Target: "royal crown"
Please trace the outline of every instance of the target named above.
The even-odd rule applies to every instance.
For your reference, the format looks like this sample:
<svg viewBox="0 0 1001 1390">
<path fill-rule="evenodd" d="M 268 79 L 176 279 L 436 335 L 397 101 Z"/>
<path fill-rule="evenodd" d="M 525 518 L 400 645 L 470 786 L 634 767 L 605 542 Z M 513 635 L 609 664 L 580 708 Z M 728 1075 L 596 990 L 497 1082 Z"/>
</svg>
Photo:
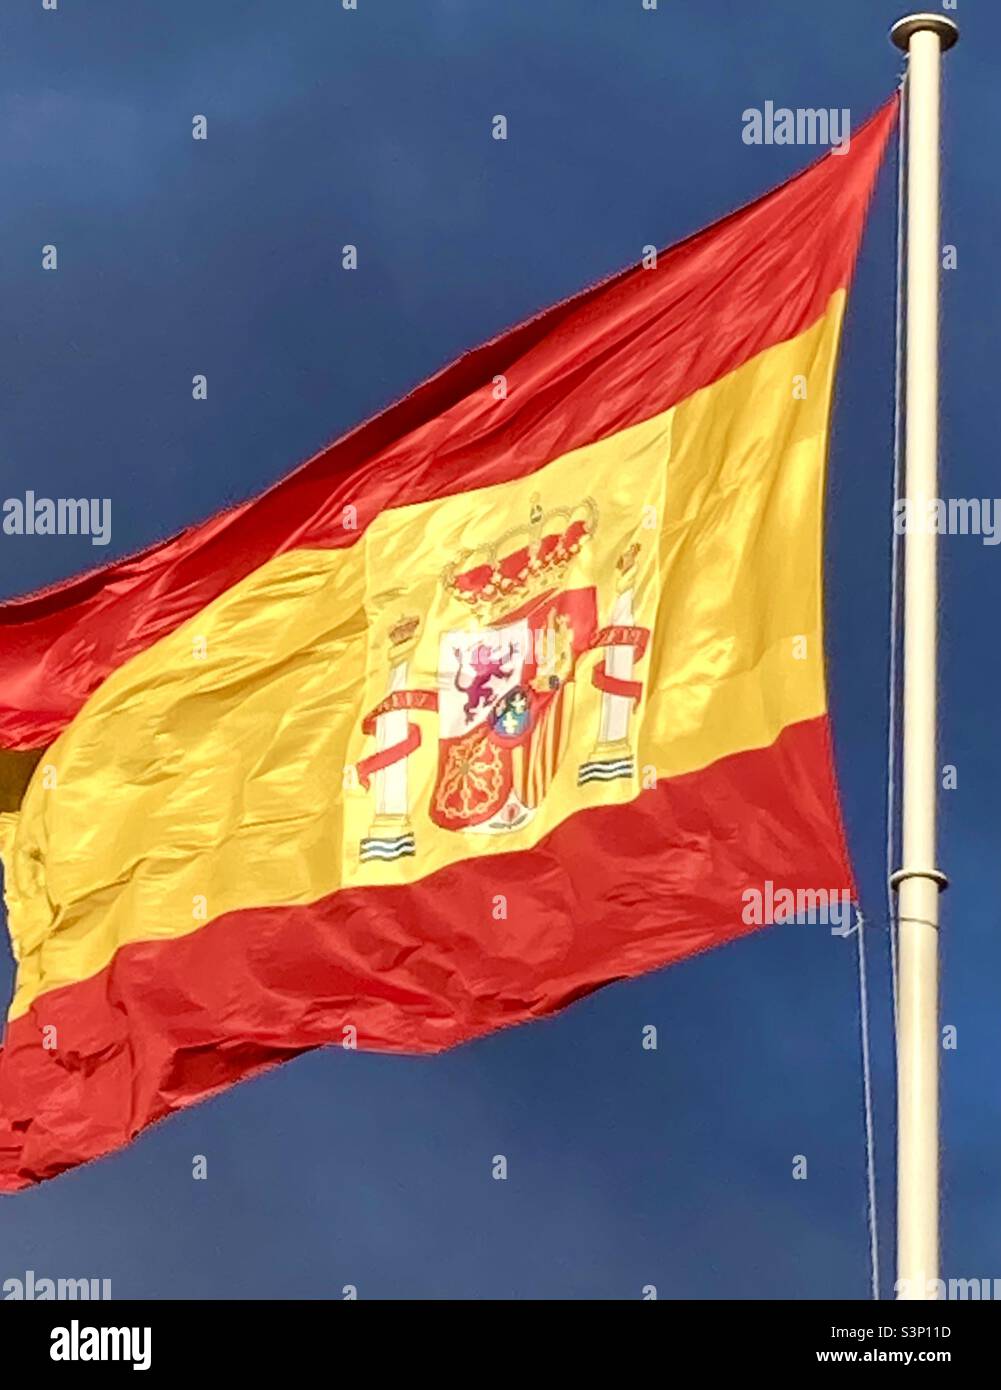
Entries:
<svg viewBox="0 0 1001 1390">
<path fill-rule="evenodd" d="M 399 647 L 409 642 L 415 635 L 420 625 L 420 620 L 418 616 L 407 615 L 399 617 L 389 630 L 389 638 L 391 647 Z"/>
<path fill-rule="evenodd" d="M 442 584 L 449 593 L 472 609 L 479 617 L 496 616 L 560 586 L 571 563 L 596 530 L 598 519 L 597 505 L 589 496 L 572 507 L 557 507 L 544 512 L 538 494 L 531 499 L 528 523 L 511 528 L 494 542 L 464 551 L 442 572 Z"/>
</svg>

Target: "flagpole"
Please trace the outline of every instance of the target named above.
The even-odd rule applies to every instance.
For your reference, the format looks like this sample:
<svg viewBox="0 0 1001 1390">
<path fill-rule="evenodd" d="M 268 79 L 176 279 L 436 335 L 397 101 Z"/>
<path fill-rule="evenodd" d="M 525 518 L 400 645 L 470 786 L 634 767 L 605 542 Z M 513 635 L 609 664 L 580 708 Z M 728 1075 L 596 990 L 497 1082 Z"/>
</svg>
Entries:
<svg viewBox="0 0 1001 1390">
<path fill-rule="evenodd" d="M 938 945 L 939 895 L 947 881 L 937 866 L 936 842 L 937 756 L 937 536 L 927 519 L 938 493 L 938 334 L 940 257 L 939 208 L 940 56 L 958 40 L 958 26 L 939 14 L 916 14 L 901 19 L 891 29 L 891 40 L 908 54 L 907 131 L 906 421 L 905 439 L 907 518 L 904 579 L 902 865 L 890 880 L 898 895 L 899 949 L 898 1018 L 898 1165 L 897 1294 L 906 1299 L 936 1298 L 939 1273 L 939 1056 Z"/>
</svg>

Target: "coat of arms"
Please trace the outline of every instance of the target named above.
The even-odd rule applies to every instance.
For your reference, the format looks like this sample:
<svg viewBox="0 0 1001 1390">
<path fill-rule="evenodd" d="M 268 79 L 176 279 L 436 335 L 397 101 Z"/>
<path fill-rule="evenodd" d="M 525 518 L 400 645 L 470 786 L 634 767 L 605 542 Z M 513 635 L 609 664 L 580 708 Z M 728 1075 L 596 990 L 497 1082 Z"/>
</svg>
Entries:
<svg viewBox="0 0 1001 1390">
<path fill-rule="evenodd" d="M 441 575 L 442 587 L 469 614 L 469 621 L 439 634 L 436 689 L 409 689 L 409 663 L 420 636 L 422 619 L 403 615 L 390 630 L 389 672 L 385 697 L 363 720 L 363 731 L 376 741 L 374 750 L 357 764 L 362 785 L 374 791 L 375 814 L 370 833 L 360 842 L 360 860 L 388 860 L 415 854 L 406 760 L 421 745 L 421 729 L 409 716 L 417 711 L 437 714 L 438 762 L 427 814 L 443 830 L 471 835 L 508 834 L 526 826 L 536 814 L 570 746 L 578 666 L 587 653 L 600 654 L 590 678 L 602 693 L 600 725 L 593 737 L 592 752 L 578 767 L 577 785 L 635 776 L 635 760 L 629 736 L 631 714 L 643 687 L 633 676 L 633 665 L 644 655 L 649 631 L 633 624 L 634 567 L 639 548 L 635 543 L 619 558 L 616 599 L 607 626 L 600 626 L 595 586 L 573 584 L 574 563 L 599 524 L 596 504 L 589 497 L 578 507 L 547 510 L 533 497 L 529 525 L 515 528 L 491 545 L 462 553 Z"/>
</svg>

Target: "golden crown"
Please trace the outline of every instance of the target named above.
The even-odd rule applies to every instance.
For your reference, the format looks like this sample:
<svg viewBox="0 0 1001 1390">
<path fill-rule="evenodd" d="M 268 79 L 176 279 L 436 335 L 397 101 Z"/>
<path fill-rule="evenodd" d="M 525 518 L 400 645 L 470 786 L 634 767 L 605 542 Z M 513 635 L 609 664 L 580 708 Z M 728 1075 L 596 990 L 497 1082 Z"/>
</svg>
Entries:
<svg viewBox="0 0 1001 1390">
<path fill-rule="evenodd" d="M 559 585 L 571 563 L 596 530 L 598 521 L 597 505 L 589 496 L 572 507 L 557 507 L 544 512 L 538 493 L 531 498 L 528 523 L 511 528 L 495 542 L 464 551 L 443 570 L 442 583 L 447 592 L 468 606 L 480 617 L 519 606 Z"/>
<path fill-rule="evenodd" d="M 399 617 L 389 630 L 389 638 L 391 647 L 399 647 L 410 641 L 415 635 L 420 625 L 420 620 L 418 616 L 407 615 Z"/>
</svg>

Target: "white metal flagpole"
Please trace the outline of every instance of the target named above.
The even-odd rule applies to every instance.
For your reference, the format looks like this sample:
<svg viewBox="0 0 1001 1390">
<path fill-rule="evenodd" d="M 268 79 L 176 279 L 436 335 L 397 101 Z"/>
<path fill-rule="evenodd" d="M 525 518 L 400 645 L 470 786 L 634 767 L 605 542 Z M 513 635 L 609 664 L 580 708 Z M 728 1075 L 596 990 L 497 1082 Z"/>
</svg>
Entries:
<svg viewBox="0 0 1001 1390">
<path fill-rule="evenodd" d="M 937 534 L 931 521 L 938 492 L 938 339 L 940 252 L 939 219 L 940 55 L 958 40 L 958 26 L 939 14 L 915 14 L 897 21 L 890 33 L 894 43 L 908 53 L 905 513 L 902 836 L 902 865 L 891 880 L 898 893 L 899 949 L 898 1086 L 898 1224 L 897 1295 L 909 1299 L 937 1298 L 939 1271 L 939 1121 L 938 898 L 947 881 L 937 866 L 936 844 L 937 756 Z"/>
</svg>

